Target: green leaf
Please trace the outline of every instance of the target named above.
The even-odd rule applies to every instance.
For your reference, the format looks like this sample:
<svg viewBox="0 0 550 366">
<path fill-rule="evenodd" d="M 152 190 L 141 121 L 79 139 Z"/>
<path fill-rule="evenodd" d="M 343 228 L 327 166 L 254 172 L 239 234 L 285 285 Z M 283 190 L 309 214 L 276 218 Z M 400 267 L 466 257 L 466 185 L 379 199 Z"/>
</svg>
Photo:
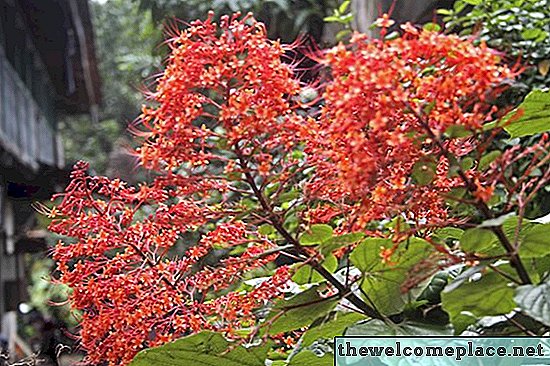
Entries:
<svg viewBox="0 0 550 366">
<path fill-rule="evenodd" d="M 489 167 L 492 162 L 502 155 L 501 151 L 495 150 L 497 151 L 492 151 L 486 154 L 482 157 L 481 158 L 478 165 L 478 170 L 483 171 Z"/>
<path fill-rule="evenodd" d="M 303 233 L 300 238 L 300 245 L 307 246 L 320 244 L 330 239 L 333 234 L 333 230 L 331 226 L 324 224 L 315 224 L 310 227 L 308 232 Z"/>
<path fill-rule="evenodd" d="M 333 366 L 333 355 L 330 353 L 326 353 L 320 357 L 313 352 L 309 350 L 305 350 L 300 352 L 293 357 L 291 359 L 288 365 L 291 366 Z"/>
<path fill-rule="evenodd" d="M 320 252 L 325 256 L 331 253 L 335 250 L 339 249 L 346 246 L 351 245 L 356 243 L 364 238 L 364 233 L 349 233 L 344 235 L 335 236 L 321 244 L 319 248 Z"/>
<path fill-rule="evenodd" d="M 428 285 L 417 299 L 417 301 L 427 300 L 431 304 L 439 304 L 441 301 L 441 297 L 440 295 L 443 290 L 447 284 L 449 277 L 448 273 L 444 272 L 440 272 L 433 276 L 433 277 Z"/>
<path fill-rule="evenodd" d="M 293 282 L 294 282 L 300 285 L 314 283 L 324 282 L 325 278 L 320 275 L 312 266 L 308 265 L 300 264 L 296 264 L 298 268 L 292 278 Z M 332 254 L 328 254 L 325 258 L 321 265 L 330 272 L 333 273 L 337 269 L 338 265 L 338 261 L 336 257 Z"/>
<path fill-rule="evenodd" d="M 452 323 L 455 331 L 455 335 L 459 335 L 465 331 L 470 325 L 475 324 L 478 320 L 478 318 L 467 312 L 462 312 L 455 316 Z"/>
<path fill-rule="evenodd" d="M 384 36 L 384 40 L 389 41 L 397 39 L 402 35 L 397 31 L 393 31 Z"/>
<path fill-rule="evenodd" d="M 348 29 L 344 29 L 340 31 L 335 36 L 338 41 L 343 39 L 347 36 L 352 33 L 352 31 Z"/>
<path fill-rule="evenodd" d="M 513 298 L 514 294 L 514 289 L 509 286 L 507 281 L 500 275 L 492 271 L 483 275 L 478 281 L 466 282 L 449 292 L 445 289 L 441 295 L 443 309 L 450 315 L 453 325 L 459 314 L 464 312 L 468 312 L 477 317 L 500 315 L 508 313 L 514 309 L 515 305 Z"/>
<path fill-rule="evenodd" d="M 351 22 L 353 19 L 353 14 L 351 13 L 347 13 L 349 14 L 344 14 L 339 17 L 339 23 L 344 24 L 344 25 L 347 24 L 351 23 Z"/>
<path fill-rule="evenodd" d="M 537 38 L 543 31 L 540 29 L 536 28 L 532 28 L 530 29 L 526 29 L 523 31 L 521 33 L 522 38 L 526 40 L 529 40 Z"/>
<path fill-rule="evenodd" d="M 300 195 L 300 193 L 296 190 L 293 189 L 288 192 L 283 193 L 279 196 L 278 201 L 281 203 L 289 202 L 299 197 Z"/>
<path fill-rule="evenodd" d="M 539 258 L 535 258 L 533 261 L 533 266 L 538 275 L 541 279 L 547 278 L 550 274 L 550 255 L 549 255 Z"/>
<path fill-rule="evenodd" d="M 473 133 L 472 132 L 462 125 L 451 125 L 445 130 L 445 134 L 450 138 L 461 138 L 469 136 Z"/>
<path fill-rule="evenodd" d="M 529 94 L 516 110 L 511 112 L 504 120 L 508 119 L 514 115 L 518 109 L 523 110 L 523 115 L 519 118 L 514 120 L 503 128 L 509 133 L 512 138 L 520 137 L 550 131 L 550 91 L 544 92 L 540 90 L 534 90 Z"/>
<path fill-rule="evenodd" d="M 147 349 L 139 352 L 129 366 L 175 366 L 184 365 L 207 366 L 215 365 L 234 366 L 264 366 L 267 355 L 268 346 L 247 348 L 234 344 L 229 343 L 222 335 L 214 332 L 205 331 L 200 333 L 185 337 L 158 347 Z"/>
<path fill-rule="evenodd" d="M 329 16 L 324 18 L 323 17 L 323 21 L 328 22 L 326 23 L 339 22 L 339 17 L 337 16 Z"/>
<path fill-rule="evenodd" d="M 410 276 L 411 269 L 420 262 L 434 252 L 434 247 L 420 238 L 412 238 L 408 241 L 400 243 L 391 259 L 392 264 L 383 263 L 380 254 L 382 247 L 389 249 L 395 244 L 390 240 L 381 238 L 367 238 L 360 243 L 350 255 L 350 260 L 363 274 L 361 288 L 369 297 L 381 313 L 388 315 L 399 313 L 404 309 L 406 304 L 411 300 L 409 294 L 402 292 L 401 286 Z"/>
<path fill-rule="evenodd" d="M 342 335 L 347 327 L 360 321 L 365 319 L 365 316 L 361 314 L 352 312 L 348 313 L 337 312 L 331 320 L 314 327 L 312 327 L 302 336 L 302 347 L 306 347 L 310 345 L 318 339 L 330 339 Z"/>
<path fill-rule="evenodd" d="M 434 179 L 437 166 L 434 162 L 430 161 L 419 161 L 413 166 L 412 176 L 418 185 L 422 186 L 430 184 Z"/>
<path fill-rule="evenodd" d="M 276 303 L 268 316 L 267 320 L 275 318 L 272 324 L 268 327 L 267 332 L 272 335 L 282 333 L 309 326 L 318 318 L 324 316 L 334 308 L 338 301 L 337 299 L 332 299 L 328 300 L 321 297 L 318 292 L 318 286 L 315 286 L 287 300 L 280 300 Z"/>
<path fill-rule="evenodd" d="M 445 16 L 453 14 L 452 13 L 452 11 L 448 9 L 438 9 L 437 8 L 436 13 L 440 15 L 445 15 Z"/>
<path fill-rule="evenodd" d="M 405 336 L 409 335 L 420 336 L 435 336 L 452 335 L 454 330 L 450 327 L 423 323 L 415 321 L 409 320 L 399 324 L 390 324 L 378 319 L 372 319 L 357 324 L 351 327 L 349 327 L 345 333 L 346 336 Z"/>
<path fill-rule="evenodd" d="M 550 327 L 550 282 L 545 282 L 538 285 L 526 285 L 518 287 L 514 298 L 517 304 L 524 313 L 541 322 Z"/>
<path fill-rule="evenodd" d="M 495 234 L 491 231 L 486 229 L 480 228 L 474 228 L 472 229 L 466 230 L 460 239 L 460 244 L 463 251 L 469 252 L 484 253 L 498 245 L 498 239 Z"/>
<path fill-rule="evenodd" d="M 466 4 L 467 3 L 463 0 L 458 0 L 457 2 L 456 0 L 453 6 L 453 9 L 455 13 L 459 13 L 465 8 Z"/>
<path fill-rule="evenodd" d="M 469 170 L 474 166 L 474 162 L 473 158 L 469 157 L 464 157 L 460 163 L 460 167 L 464 170 Z"/>
<path fill-rule="evenodd" d="M 339 5 L 338 12 L 341 14 L 345 13 L 349 6 L 351 2 L 351 0 L 344 0 L 340 6 Z"/>
<path fill-rule="evenodd" d="M 523 219 L 517 240 L 519 247 L 519 253 L 522 258 L 526 259 L 543 257 L 550 254 L 550 248 L 549 229 L 550 225 L 540 224 Z M 506 236 L 512 245 L 515 244 L 516 231 L 519 219 L 517 216 L 508 214 L 494 219 L 486 221 L 479 226 L 497 226 L 502 223 L 502 228 Z M 497 255 L 505 253 L 500 242 L 494 235 L 491 243 L 487 245 L 487 238 L 484 239 L 484 247 L 475 249 L 477 252 L 489 255 Z M 475 235 L 471 235 L 472 242 L 475 241 Z M 484 230 L 480 228 L 473 229 Z"/>
<path fill-rule="evenodd" d="M 468 4 L 473 5 L 480 5 L 482 2 L 482 0 L 461 0 Z"/>
<path fill-rule="evenodd" d="M 275 228 L 271 225 L 267 224 L 264 224 L 259 227 L 258 228 L 258 232 L 263 235 L 267 235 L 266 236 L 274 233 L 275 232 Z"/>
<path fill-rule="evenodd" d="M 526 233 L 523 237 L 520 249 L 520 253 L 522 257 L 529 258 L 543 257 L 550 254 L 550 224 L 537 224 L 529 230 L 528 229 Z"/>
<path fill-rule="evenodd" d="M 441 26 L 439 24 L 430 22 L 423 25 L 423 29 L 427 31 L 438 32 L 441 30 Z"/>
<path fill-rule="evenodd" d="M 450 227 L 443 227 L 445 228 L 437 229 L 434 234 L 434 235 L 441 240 L 450 239 L 448 238 L 455 239 L 459 239 L 463 236 L 464 230 L 458 228 Z"/>
</svg>

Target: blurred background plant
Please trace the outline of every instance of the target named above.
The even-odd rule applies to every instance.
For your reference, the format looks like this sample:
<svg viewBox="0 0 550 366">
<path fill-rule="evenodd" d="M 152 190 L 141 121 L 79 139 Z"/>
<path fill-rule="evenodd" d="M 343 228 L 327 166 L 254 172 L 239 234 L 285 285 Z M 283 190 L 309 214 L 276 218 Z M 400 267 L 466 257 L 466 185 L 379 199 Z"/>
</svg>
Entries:
<svg viewBox="0 0 550 366">
<path fill-rule="evenodd" d="M 439 9 L 438 13 L 442 15 L 448 32 L 458 32 L 461 36 L 473 35 L 481 41 L 485 41 L 489 46 L 506 54 L 512 64 L 519 61 L 525 65 L 525 69 L 513 87 L 514 96 L 520 100 L 530 91 L 537 88 L 548 88 L 550 84 L 550 4 L 548 0 L 457 0 L 452 9 Z"/>
<path fill-rule="evenodd" d="M 252 12 L 257 19 L 265 23 L 270 39 L 280 39 L 284 42 L 292 42 L 302 33 L 307 34 L 317 41 L 321 40 L 325 24 L 323 19 L 332 9 L 337 7 L 339 2 L 335 0 L 212 0 L 208 1 L 194 0 L 185 1 L 177 0 L 132 0 L 137 3 L 142 11 L 150 11 L 153 19 L 157 23 L 161 23 L 167 19 L 175 17 L 184 21 L 189 21 L 200 18 L 204 19 L 209 10 L 213 10 L 216 16 L 233 13 L 239 11 L 244 14 Z"/>
</svg>

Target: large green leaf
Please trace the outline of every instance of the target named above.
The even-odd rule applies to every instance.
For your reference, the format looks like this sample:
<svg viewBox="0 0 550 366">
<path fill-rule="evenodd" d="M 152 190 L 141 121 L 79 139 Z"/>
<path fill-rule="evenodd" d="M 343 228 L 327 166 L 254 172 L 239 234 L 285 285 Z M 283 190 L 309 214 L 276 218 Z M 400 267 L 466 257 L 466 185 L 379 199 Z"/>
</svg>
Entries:
<svg viewBox="0 0 550 366">
<path fill-rule="evenodd" d="M 514 309 L 515 305 L 513 298 L 514 294 L 514 290 L 503 277 L 495 272 L 487 272 L 478 281 L 465 282 L 451 291 L 444 291 L 441 295 L 443 308 L 450 316 L 453 324 L 461 312 L 468 312 L 477 317 L 499 315 L 506 314 Z"/>
<path fill-rule="evenodd" d="M 460 243 L 461 247 L 464 251 L 469 252 L 484 253 L 489 249 L 493 248 L 499 244 L 498 239 L 493 232 L 487 229 L 479 228 L 473 228 L 465 231 L 460 239 Z"/>
<path fill-rule="evenodd" d="M 523 219 L 521 225 L 521 229 L 518 234 L 517 241 L 521 258 L 525 259 L 532 258 L 540 258 L 550 254 L 550 224 L 541 224 Z M 491 256 L 505 254 L 503 247 L 499 240 L 490 229 L 491 223 L 488 221 L 478 227 L 465 231 L 460 240 L 462 250 L 470 252 L 474 252 Z M 506 235 L 511 244 L 516 244 L 516 232 L 518 224 L 518 216 L 508 216 L 503 222 L 499 222 L 499 218 L 491 220 L 499 223 L 493 226 L 502 225 L 502 229 Z"/>
<path fill-rule="evenodd" d="M 335 307 L 338 301 L 337 299 L 326 299 L 321 297 L 318 292 L 318 286 L 315 286 L 286 300 L 281 300 L 276 303 L 268 316 L 267 321 L 271 322 L 270 326 L 266 327 L 269 334 L 277 334 L 305 327 L 311 325 L 317 318 L 325 316 L 329 312 Z"/>
<path fill-rule="evenodd" d="M 402 291 L 401 285 L 411 276 L 411 269 L 434 252 L 433 246 L 421 239 L 414 238 L 400 244 L 391 259 L 391 263 L 384 263 L 380 257 L 381 247 L 390 248 L 395 244 L 390 240 L 379 238 L 368 238 L 359 244 L 349 257 L 351 261 L 363 274 L 361 286 L 362 289 L 380 312 L 389 315 L 401 312 L 410 300 Z"/>
<path fill-rule="evenodd" d="M 543 257 L 550 254 L 550 224 L 536 224 L 526 231 L 523 237 L 523 241 L 520 248 L 520 255 L 525 258 L 529 258 Z"/>
<path fill-rule="evenodd" d="M 541 322 L 550 327 L 550 284 L 548 281 L 538 285 L 526 285 L 518 287 L 514 298 L 517 304 L 524 313 Z"/>
<path fill-rule="evenodd" d="M 346 336 L 428 336 L 436 336 L 453 335 L 453 327 L 440 325 L 428 324 L 410 320 L 405 321 L 399 324 L 391 324 L 378 319 L 371 319 L 357 324 L 348 328 L 345 333 Z"/>
<path fill-rule="evenodd" d="M 333 366 L 333 354 L 326 353 L 320 357 L 313 352 L 309 350 L 304 350 L 292 357 L 288 365 L 289 366 Z"/>
<path fill-rule="evenodd" d="M 505 130 L 509 133 L 512 138 L 520 137 L 544 132 L 550 130 L 550 92 L 548 91 L 544 92 L 540 90 L 535 90 L 528 94 L 524 101 L 517 108 L 523 110 L 523 115 L 517 119 L 512 118 L 512 120 L 509 124 L 505 126 Z M 511 116 L 517 112 L 513 111 Z"/>
<path fill-rule="evenodd" d="M 268 346 L 246 348 L 235 344 L 231 344 L 220 334 L 207 331 L 185 337 L 159 347 L 144 350 L 137 354 L 129 366 L 178 366 L 183 365 L 206 366 L 216 365 L 233 366 L 264 366 L 267 356 Z"/>
<path fill-rule="evenodd" d="M 306 347 L 310 345 L 318 339 L 331 339 L 336 336 L 342 335 L 347 327 L 360 321 L 365 319 L 364 315 L 355 312 L 347 313 L 338 312 L 329 320 L 311 328 L 302 336 L 302 347 Z"/>
</svg>

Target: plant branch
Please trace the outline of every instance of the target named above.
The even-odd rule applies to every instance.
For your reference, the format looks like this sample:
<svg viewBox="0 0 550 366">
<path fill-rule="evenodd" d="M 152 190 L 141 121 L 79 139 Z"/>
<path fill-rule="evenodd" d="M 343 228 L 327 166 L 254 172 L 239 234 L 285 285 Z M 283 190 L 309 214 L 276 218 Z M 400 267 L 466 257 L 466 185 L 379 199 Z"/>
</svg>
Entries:
<svg viewBox="0 0 550 366">
<path fill-rule="evenodd" d="M 251 188 L 263 209 L 268 215 L 272 225 L 287 242 L 292 245 L 296 252 L 305 257 L 309 257 L 308 253 L 300 244 L 297 239 L 292 236 L 284 227 L 279 216 L 274 211 L 271 205 L 264 196 L 256 184 L 252 175 L 248 169 L 246 161 L 242 153 L 239 148 L 235 146 L 236 153 L 240 164 L 244 171 L 245 180 Z M 381 315 L 375 309 L 368 305 L 358 296 L 351 292 L 315 259 L 311 259 L 309 263 L 318 273 L 337 289 L 341 297 L 345 298 L 365 314 L 373 318 L 381 319 Z"/>
<path fill-rule="evenodd" d="M 532 283 L 527 271 L 520 258 L 516 249 L 508 239 L 501 226 L 490 227 L 490 229 L 497 237 L 509 256 L 511 264 L 517 272 L 522 284 L 528 284 Z M 423 117 L 421 112 L 417 112 L 409 103 L 406 103 L 407 106 L 417 118 L 422 127 L 425 129 L 428 135 L 436 144 L 445 158 L 452 162 L 453 156 L 444 145 L 441 139 L 433 132 L 428 123 Z M 457 173 L 464 182 L 469 192 L 473 193 L 478 190 L 475 184 L 471 179 L 470 180 L 460 165 L 458 165 Z M 486 219 L 493 219 L 494 215 L 486 203 L 478 199 L 474 204 Z"/>
</svg>

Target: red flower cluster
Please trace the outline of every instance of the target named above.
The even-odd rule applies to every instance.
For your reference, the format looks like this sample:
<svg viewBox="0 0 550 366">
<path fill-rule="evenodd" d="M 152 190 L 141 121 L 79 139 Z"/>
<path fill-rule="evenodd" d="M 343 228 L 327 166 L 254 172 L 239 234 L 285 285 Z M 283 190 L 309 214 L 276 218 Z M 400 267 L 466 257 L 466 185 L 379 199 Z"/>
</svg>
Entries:
<svg viewBox="0 0 550 366">
<path fill-rule="evenodd" d="M 169 170 L 186 165 L 194 166 L 207 165 L 215 161 L 227 162 L 227 156 L 219 155 L 221 135 L 229 146 L 238 146 L 242 154 L 264 172 L 269 171 L 273 150 L 293 147 L 298 136 L 306 131 L 304 120 L 292 111 L 290 101 L 299 91 L 299 82 L 292 78 L 292 71 L 290 66 L 282 62 L 281 57 L 285 51 L 279 43 L 267 41 L 263 24 L 255 22 L 249 15 L 243 19 L 223 17 L 219 26 L 211 21 L 212 15 L 206 22 L 194 22 L 186 31 L 167 40 L 171 53 L 165 72 L 159 79 L 157 89 L 151 97 L 159 103 L 158 107 L 144 108 L 141 121 L 149 131 L 143 134 L 148 140 L 138 151 L 142 162 L 146 167 Z M 229 171 L 234 167 L 230 164 Z"/>
<path fill-rule="evenodd" d="M 141 164 L 158 174 L 152 183 L 130 188 L 120 181 L 86 175 L 87 164 L 76 164 L 71 183 L 50 214 L 54 219 L 49 229 L 72 239 L 58 242 L 52 253 L 57 263 L 58 280 L 74 289 L 69 300 L 82 314 L 81 344 L 90 364 L 126 365 L 139 350 L 208 328 L 234 336 L 239 328 L 259 326 L 255 310 L 282 295 L 291 274 L 287 267 L 278 268 L 268 279 L 249 291 L 235 289 L 239 279 L 251 271 L 264 268 L 278 256 L 277 240 L 259 233 L 260 224 L 272 224 L 286 244 L 298 235 L 302 226 L 285 221 L 294 206 L 302 205 L 296 216 L 311 223 L 328 222 L 344 216 L 353 218 L 346 224 L 362 229 L 369 221 L 403 213 L 410 219 L 436 223 L 447 218 L 441 194 L 463 183 L 450 174 L 449 158 L 441 156 L 441 146 L 457 155 L 467 154 L 477 146 L 470 140 L 442 137 L 452 125 L 476 132 L 493 114 L 486 101 L 488 90 L 513 73 L 498 64 L 498 57 L 485 47 L 458 38 L 407 27 L 404 37 L 388 42 L 369 40 L 357 34 L 349 47 L 339 46 L 327 53 L 324 62 L 331 68 L 333 80 L 325 87 L 323 112 L 317 118 L 306 117 L 299 98 L 300 86 L 290 66 L 281 60 L 286 48 L 267 39 L 264 26 L 248 16 L 241 19 L 224 17 L 218 25 L 211 20 L 196 22 L 167 41 L 172 52 L 156 90 L 149 95 L 155 102 L 141 114 L 143 145 L 137 150 Z M 298 252 L 317 261 L 321 256 L 311 247 Z M 301 199 L 281 203 L 283 194 L 297 194 Z M 223 253 L 214 266 L 207 265 L 213 252 Z M 201 234 L 194 240 L 191 232 Z M 389 250 L 383 259 L 390 260 Z"/>
<path fill-rule="evenodd" d="M 71 300 L 74 308 L 82 312 L 81 346 L 88 351 L 87 362 L 97 365 L 106 360 L 112 365 L 127 364 L 141 348 L 157 345 L 178 337 L 205 329 L 224 331 L 230 334 L 242 324 L 255 325 L 255 317 L 252 311 L 280 294 L 290 276 L 286 267 L 280 268 L 271 278 L 247 294 L 230 292 L 211 301 L 205 301 L 207 292 L 228 288 L 246 272 L 264 265 L 273 260 L 276 255 L 264 255 L 265 250 L 274 245 L 255 232 L 250 232 L 242 222 L 232 220 L 221 223 L 182 255 L 171 260 L 166 254 L 176 244 L 181 233 L 204 225 L 208 221 L 228 218 L 211 207 L 186 200 L 170 204 L 175 188 L 143 187 L 139 190 L 126 186 L 117 180 L 111 181 L 103 177 L 91 177 L 86 175 L 87 164 L 78 162 L 72 175 L 73 179 L 63 196 L 63 200 L 50 215 L 54 218 L 49 230 L 75 239 L 67 242 L 61 241 L 54 247 L 53 256 L 57 263 L 58 281 L 72 287 Z M 216 247 L 244 246 L 244 251 L 240 256 L 224 259 L 214 268 L 201 266 L 200 262 Z M 139 219 L 146 204 L 149 215 Z"/>
<path fill-rule="evenodd" d="M 347 210 L 356 214 L 358 229 L 374 219 L 390 218 L 402 212 L 408 219 L 418 222 L 444 222 L 447 217 L 442 193 L 465 183 L 449 174 L 449 160 L 442 156 L 442 146 L 457 157 L 467 154 L 477 146 L 470 140 L 453 136 L 453 129 L 477 134 L 484 123 L 491 120 L 495 111 L 489 105 L 489 93 L 505 79 L 515 76 L 508 68 L 499 65 L 499 57 L 483 44 L 477 48 L 470 41 L 432 31 L 418 29 L 407 24 L 401 37 L 391 41 L 371 40 L 360 34 L 354 36 L 349 46 L 341 45 L 327 52 L 324 62 L 332 69 L 332 80 L 328 83 L 324 96 L 326 102 L 320 122 L 319 135 L 309 143 L 312 155 L 321 156 L 321 172 L 308 188 L 319 197 L 335 202 L 353 202 Z"/>
</svg>

